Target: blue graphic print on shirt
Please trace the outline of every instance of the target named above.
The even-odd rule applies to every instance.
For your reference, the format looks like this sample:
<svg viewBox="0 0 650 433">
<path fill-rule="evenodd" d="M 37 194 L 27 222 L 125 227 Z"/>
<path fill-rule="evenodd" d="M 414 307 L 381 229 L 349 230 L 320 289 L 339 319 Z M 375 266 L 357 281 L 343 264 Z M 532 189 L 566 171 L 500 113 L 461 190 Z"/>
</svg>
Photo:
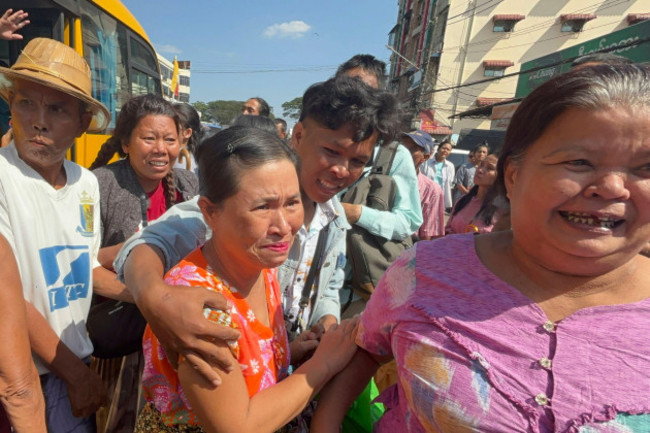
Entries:
<svg viewBox="0 0 650 433">
<path fill-rule="evenodd" d="M 54 311 L 69 306 L 70 301 L 86 298 L 89 294 L 90 276 L 90 255 L 88 246 L 67 246 L 55 246 L 41 249 L 39 253 L 47 287 L 50 311 Z"/>
</svg>

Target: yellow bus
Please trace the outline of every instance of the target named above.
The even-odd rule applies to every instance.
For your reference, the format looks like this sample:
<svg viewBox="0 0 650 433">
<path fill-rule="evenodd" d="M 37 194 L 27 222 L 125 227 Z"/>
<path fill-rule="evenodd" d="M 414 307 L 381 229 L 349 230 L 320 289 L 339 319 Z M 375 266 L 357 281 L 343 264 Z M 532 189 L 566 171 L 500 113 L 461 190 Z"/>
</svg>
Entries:
<svg viewBox="0 0 650 433">
<path fill-rule="evenodd" d="M 102 134 L 86 134 L 79 138 L 69 153 L 69 158 L 86 168 L 93 162 L 99 149 L 113 131 L 117 114 L 126 100 L 132 96 L 147 93 L 162 95 L 160 70 L 155 52 L 144 30 L 125 6 L 118 0 L 3 0 L 0 15 L 8 8 L 27 11 L 31 23 L 20 31 L 23 36 L 23 40 L 13 41 L 0 40 L 0 62 L 11 66 L 26 43 L 36 37 L 48 37 L 65 43 L 84 56 L 92 71 L 93 96 L 108 108 L 112 118 L 107 130 Z"/>
</svg>

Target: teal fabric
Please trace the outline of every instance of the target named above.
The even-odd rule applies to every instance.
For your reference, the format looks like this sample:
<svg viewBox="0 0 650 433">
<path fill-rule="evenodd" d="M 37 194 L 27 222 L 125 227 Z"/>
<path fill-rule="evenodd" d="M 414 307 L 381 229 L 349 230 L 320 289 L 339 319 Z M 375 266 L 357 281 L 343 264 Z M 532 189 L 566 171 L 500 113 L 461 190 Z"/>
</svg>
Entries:
<svg viewBox="0 0 650 433">
<path fill-rule="evenodd" d="M 355 224 L 365 229 L 372 234 L 388 239 L 400 241 L 405 239 L 418 231 L 423 222 L 420 196 L 414 162 L 410 153 L 401 143 L 397 149 L 389 174 L 395 182 L 397 189 L 393 209 L 389 211 L 381 211 L 363 206 L 360 218 Z M 379 146 L 376 146 L 374 154 L 375 159 L 378 152 Z M 370 168 L 365 171 L 369 172 Z"/>
</svg>

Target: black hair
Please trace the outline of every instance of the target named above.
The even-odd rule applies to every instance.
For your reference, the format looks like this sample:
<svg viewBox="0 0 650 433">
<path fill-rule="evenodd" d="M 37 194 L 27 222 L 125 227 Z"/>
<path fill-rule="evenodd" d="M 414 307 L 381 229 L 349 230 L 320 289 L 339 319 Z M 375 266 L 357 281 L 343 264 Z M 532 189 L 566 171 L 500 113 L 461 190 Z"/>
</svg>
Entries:
<svg viewBox="0 0 650 433">
<path fill-rule="evenodd" d="M 481 148 L 485 147 L 489 154 L 490 149 L 489 144 L 486 142 L 488 141 L 485 141 L 481 143 L 476 145 L 471 151 L 470 153 L 474 153 L 480 149 Z"/>
<path fill-rule="evenodd" d="M 106 165 L 116 153 L 123 158 L 127 156 L 122 147 L 122 143 L 128 143 L 134 130 L 140 121 L 140 120 L 149 115 L 160 115 L 172 118 L 179 134 L 180 132 L 180 120 L 178 115 L 172 104 L 158 95 L 146 94 L 130 98 L 122 107 L 116 121 L 116 125 L 113 134 L 101 147 L 96 158 L 88 169 L 92 170 Z M 165 178 L 164 186 L 166 195 L 166 204 L 168 208 L 174 205 L 176 200 L 176 191 L 173 170 L 170 170 Z"/>
<path fill-rule="evenodd" d="M 173 106 L 179 116 L 180 122 L 183 128 L 183 129 L 192 128 L 192 133 L 187 143 L 187 149 L 193 154 L 194 154 L 202 138 L 203 133 L 203 129 L 200 121 L 200 117 L 196 109 L 189 104 L 185 103 L 175 103 Z"/>
<path fill-rule="evenodd" d="M 259 97 L 253 97 L 249 99 L 253 99 L 257 101 L 259 105 L 259 114 L 260 116 L 269 117 L 270 115 L 270 107 L 269 105 L 263 98 Z"/>
<path fill-rule="evenodd" d="M 485 225 L 492 225 L 493 215 L 499 210 L 499 206 L 497 206 L 497 193 L 491 185 L 484 197 L 480 207 L 474 217 L 476 219 L 481 218 Z M 468 192 L 460 198 L 454 207 L 451 215 L 455 215 L 463 209 L 477 194 L 479 189 L 479 185 L 474 185 Z M 475 150 L 481 147 L 488 147 L 485 143 L 475 146 Z M 490 154 L 496 158 L 499 158 L 494 154 Z"/>
<path fill-rule="evenodd" d="M 618 65 L 606 65 L 602 64 L 578 68 L 557 76 L 539 86 L 523 100 L 515 112 L 507 129 L 497 168 L 497 177 L 494 185 L 500 197 L 507 200 L 505 184 L 505 165 L 511 163 L 519 163 L 525 156 L 527 149 L 540 138 L 552 122 L 567 110 L 572 108 L 591 110 L 607 109 L 613 107 L 650 107 L 650 66 L 638 64 Z"/>
<path fill-rule="evenodd" d="M 262 116 L 238 115 L 233 121 L 231 126 L 240 126 L 261 129 L 273 133 L 277 135 L 277 129 L 273 120 L 268 117 Z"/>
<path fill-rule="evenodd" d="M 280 118 L 276 118 L 273 120 L 276 125 L 281 125 L 282 131 L 284 131 L 286 134 L 287 128 L 287 123 L 284 119 Z"/>
<path fill-rule="evenodd" d="M 362 69 L 372 74 L 376 77 L 380 89 L 384 88 L 385 78 L 385 73 L 386 63 L 377 59 L 373 56 L 368 54 L 357 54 L 339 66 L 334 77 L 339 78 L 344 75 L 350 70 L 358 68 Z"/>
<path fill-rule="evenodd" d="M 402 112 L 395 96 L 389 93 L 369 86 L 358 79 L 350 77 L 344 75 L 338 78 L 332 78 L 324 82 L 314 84 L 307 89 L 303 96 L 303 102 L 300 121 L 310 118 L 322 126 L 335 131 L 345 125 L 352 125 L 354 129 L 354 142 L 360 142 L 367 139 L 376 131 L 384 142 L 390 142 L 401 131 L 402 123 Z"/>
<path fill-rule="evenodd" d="M 198 152 L 200 194 L 206 197 L 216 205 L 220 205 L 223 201 L 237 193 L 239 181 L 243 171 L 261 166 L 274 161 L 288 160 L 299 170 L 298 156 L 278 137 L 276 131 L 270 132 L 261 129 L 239 126 L 233 126 L 216 133 L 203 141 L 199 147 Z"/>
</svg>

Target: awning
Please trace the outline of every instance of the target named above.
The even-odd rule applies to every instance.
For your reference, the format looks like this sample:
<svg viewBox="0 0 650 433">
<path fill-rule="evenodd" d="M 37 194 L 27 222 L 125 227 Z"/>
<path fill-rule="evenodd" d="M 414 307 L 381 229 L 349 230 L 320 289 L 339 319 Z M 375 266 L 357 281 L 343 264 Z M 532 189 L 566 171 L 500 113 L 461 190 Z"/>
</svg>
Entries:
<svg viewBox="0 0 650 433">
<path fill-rule="evenodd" d="M 627 20 L 629 24 L 633 24 L 641 21 L 650 20 L 650 13 L 635 13 L 633 14 L 628 14 L 627 16 Z"/>
<path fill-rule="evenodd" d="M 431 135 L 452 135 L 452 131 L 450 127 L 444 126 L 430 127 L 432 126 L 423 126 L 421 129 Z"/>
<path fill-rule="evenodd" d="M 597 16 L 593 14 L 561 14 L 560 18 L 562 22 L 569 21 L 589 21 L 597 18 Z"/>
<path fill-rule="evenodd" d="M 507 60 L 484 60 L 483 63 L 484 68 L 505 68 L 509 67 L 514 66 L 514 62 Z"/>
<path fill-rule="evenodd" d="M 496 98 L 478 97 L 476 100 L 476 105 L 480 107 L 494 104 L 499 103 L 507 102 L 512 100 L 512 98 Z"/>
<path fill-rule="evenodd" d="M 493 16 L 493 22 L 496 21 L 513 21 L 517 22 L 522 20 L 525 19 L 525 15 L 517 14 L 498 14 Z"/>
<path fill-rule="evenodd" d="M 524 98 L 514 98 L 512 99 L 508 98 L 504 99 L 494 98 L 477 98 L 477 106 L 478 104 L 478 99 L 486 100 L 491 99 L 498 102 L 487 105 L 480 105 L 476 108 L 472 108 L 463 112 L 457 113 L 454 115 L 448 117 L 450 118 L 484 118 L 489 117 L 492 113 L 492 108 L 496 106 L 507 104 L 513 102 L 521 101 Z"/>
</svg>

